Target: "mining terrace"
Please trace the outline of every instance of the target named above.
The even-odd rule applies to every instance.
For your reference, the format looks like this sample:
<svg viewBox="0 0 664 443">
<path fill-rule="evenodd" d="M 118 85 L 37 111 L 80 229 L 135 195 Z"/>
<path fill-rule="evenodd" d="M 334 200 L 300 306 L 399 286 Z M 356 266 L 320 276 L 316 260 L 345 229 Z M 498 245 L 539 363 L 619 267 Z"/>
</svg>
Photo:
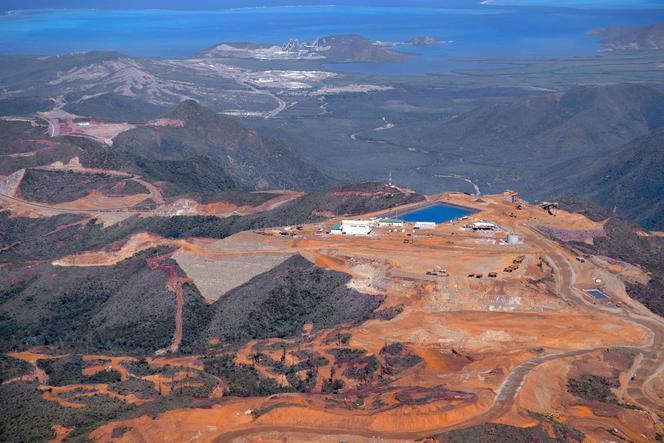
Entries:
<svg viewBox="0 0 664 443">
<path fill-rule="evenodd" d="M 390 315 L 331 330 L 314 330 L 306 324 L 302 339 L 250 340 L 236 355 L 236 362 L 254 365 L 261 375 L 282 382 L 283 375 L 275 375 L 268 366 L 250 360 L 257 350 L 277 361 L 281 354 L 297 360 L 296 350 L 319 353 L 331 362 L 316 369 L 316 388 L 309 394 L 279 394 L 268 397 L 230 398 L 206 408 L 191 407 L 110 423 L 95 430 L 90 437 L 102 441 L 150 441 L 155 434 L 168 441 L 379 441 L 409 441 L 489 422 L 527 428 L 545 420 L 583 431 L 589 441 L 654 441 L 658 429 L 664 392 L 664 321 L 627 296 L 623 278 L 644 278 L 633 267 L 576 256 L 543 232 L 562 232 L 592 243 L 592 233 L 602 231 L 602 224 L 576 214 L 547 210 L 506 195 L 474 196 L 453 193 L 427 197 L 426 205 L 441 201 L 475 210 L 469 216 L 439 224 L 433 229 L 412 229 L 412 225 L 375 227 L 368 236 L 332 235 L 329 230 L 343 218 L 313 224 L 242 232 L 221 240 L 191 238 L 172 240 L 141 232 L 119 249 L 89 252 L 59 259 L 57 266 L 109 266 L 157 244 L 177 247 L 173 257 L 210 304 L 260 274 L 298 254 L 320 267 L 350 274 L 349 286 L 364 294 L 378 294 L 385 298 L 380 309 Z M 343 364 L 333 350 L 342 342 L 345 347 L 364 350 L 364 358 L 387 359 L 391 348 L 417 357 L 395 374 L 378 373 L 370 380 L 342 375 Z M 569 393 L 568 379 L 587 373 L 619 379 L 619 385 L 611 388 L 617 402 L 611 405 L 588 401 Z M 187 378 L 187 367 L 199 368 L 198 356 L 175 357 L 166 352 L 150 359 L 150 364 L 179 366 L 178 380 Z M 340 394 L 321 393 L 322 384 L 336 375 L 346 386 Z M 494 224 L 495 230 L 473 230 L 468 225 L 478 221 Z M 392 215 L 395 210 L 352 217 L 360 220 Z M 131 357 L 114 356 L 108 363 L 114 366 Z M 25 352 L 16 356 L 34 363 L 35 355 Z M 112 435 L 120 424 L 126 431 L 118 438 Z M 167 387 L 169 381 L 146 377 L 154 382 Z M 600 291 L 606 297 L 597 299 L 589 290 Z M 48 397 L 57 401 L 57 392 L 48 391 Z M 412 207 L 396 208 L 402 214 Z"/>
</svg>

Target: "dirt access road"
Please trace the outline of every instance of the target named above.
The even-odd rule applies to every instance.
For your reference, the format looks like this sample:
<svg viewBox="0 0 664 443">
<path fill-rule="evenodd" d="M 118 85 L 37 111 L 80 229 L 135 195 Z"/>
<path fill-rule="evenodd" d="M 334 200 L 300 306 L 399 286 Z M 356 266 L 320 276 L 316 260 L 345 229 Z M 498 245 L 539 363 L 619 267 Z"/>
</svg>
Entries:
<svg viewBox="0 0 664 443">
<path fill-rule="evenodd" d="M 183 284 L 191 281 L 188 277 L 179 275 L 175 265 L 162 262 L 162 260 L 171 259 L 172 253 L 152 258 L 147 260 L 148 266 L 152 269 L 160 269 L 168 274 L 167 288 L 176 295 L 176 302 L 175 327 L 171 345 L 166 349 L 156 351 L 158 355 L 168 352 L 177 352 L 181 343 L 183 334 L 183 314 L 185 299 Z"/>
<path fill-rule="evenodd" d="M 648 410 L 653 417 L 661 409 L 647 385 L 664 370 L 661 357 L 664 353 L 664 322 L 648 311 L 628 305 L 619 310 L 604 308 L 587 302 L 576 286 L 576 275 L 569 258 L 561 250 L 561 246 L 544 238 L 530 227 L 522 225 L 516 228 L 526 240 L 541 247 L 558 271 L 558 288 L 559 296 L 579 309 L 588 310 L 594 309 L 617 316 L 626 321 L 637 324 L 651 333 L 649 343 L 642 346 L 623 346 L 643 355 L 643 359 L 635 370 L 637 382 L 628 380 L 627 394 L 638 404 Z M 222 434 L 214 441 L 219 442 L 241 441 L 249 436 L 273 432 L 284 433 L 295 432 L 321 436 L 338 435 L 363 437 L 367 439 L 380 438 L 391 440 L 411 440 L 427 436 L 496 421 L 511 411 L 516 403 L 526 378 L 543 363 L 585 355 L 593 352 L 602 351 L 606 347 L 598 347 L 544 355 L 527 361 L 515 367 L 510 371 L 497 391 L 492 404 L 486 411 L 462 421 L 443 427 L 422 431 L 387 432 L 377 431 L 363 431 L 321 426 L 313 427 L 299 427 L 266 425 L 262 426 L 254 424 L 245 428 Z"/>
<path fill-rule="evenodd" d="M 653 392 L 652 385 L 655 380 L 664 370 L 664 321 L 641 305 L 634 302 L 621 304 L 621 308 L 617 310 L 611 310 L 593 305 L 587 302 L 575 285 L 575 274 L 569 258 L 559 252 L 552 250 L 548 256 L 554 263 L 560 273 L 561 295 L 569 301 L 586 308 L 594 308 L 617 316 L 627 321 L 637 324 L 650 332 L 650 343 L 642 347 L 628 347 L 642 354 L 640 360 L 632 370 L 633 376 L 628 377 L 626 390 L 629 397 L 636 403 L 652 413 L 658 413 L 664 411 L 662 400 Z M 538 242 L 545 247 L 552 242 L 533 236 L 530 240 Z"/>
<path fill-rule="evenodd" d="M 491 406 L 488 410 L 478 415 L 471 417 L 464 421 L 424 432 L 420 431 L 396 432 L 361 431 L 321 426 L 315 428 L 305 427 L 277 426 L 267 426 L 253 425 L 247 428 L 226 433 L 213 440 L 218 443 L 232 442 L 252 435 L 270 432 L 299 432 L 323 436 L 336 435 L 350 435 L 371 439 L 378 438 L 382 439 L 410 441 L 428 436 L 446 432 L 456 429 L 462 429 L 494 421 L 509 413 L 515 403 L 526 378 L 532 371 L 542 364 L 555 360 L 584 355 L 605 348 L 593 348 L 560 353 L 550 354 L 530 360 L 517 366 L 510 371 L 497 393 Z"/>
</svg>

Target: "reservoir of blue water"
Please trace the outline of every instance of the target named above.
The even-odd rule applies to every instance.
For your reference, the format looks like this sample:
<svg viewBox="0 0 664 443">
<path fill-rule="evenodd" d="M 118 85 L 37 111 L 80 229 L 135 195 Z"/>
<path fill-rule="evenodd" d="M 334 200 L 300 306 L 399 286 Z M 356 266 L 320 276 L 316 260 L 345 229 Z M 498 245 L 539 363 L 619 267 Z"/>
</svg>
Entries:
<svg viewBox="0 0 664 443">
<path fill-rule="evenodd" d="M 456 206 L 439 203 L 398 216 L 399 219 L 409 222 L 429 222 L 442 223 L 465 216 L 473 213 L 475 211 L 472 210 Z"/>
<path fill-rule="evenodd" d="M 598 290 L 587 290 L 588 294 L 590 294 L 593 298 L 598 299 L 607 299 L 608 297 L 607 295 Z"/>
</svg>

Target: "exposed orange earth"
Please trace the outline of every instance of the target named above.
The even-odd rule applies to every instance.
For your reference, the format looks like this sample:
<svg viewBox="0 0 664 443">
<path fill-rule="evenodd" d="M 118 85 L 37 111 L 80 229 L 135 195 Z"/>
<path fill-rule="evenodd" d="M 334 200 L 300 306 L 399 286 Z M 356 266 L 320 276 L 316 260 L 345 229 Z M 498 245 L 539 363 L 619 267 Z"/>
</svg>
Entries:
<svg viewBox="0 0 664 443">
<path fill-rule="evenodd" d="M 128 357 L 110 357 L 95 355 L 86 355 L 82 357 L 85 362 L 95 361 L 99 361 L 103 362 L 93 366 L 89 366 L 83 369 L 82 374 L 86 376 L 90 376 L 102 371 L 109 370 L 114 370 L 120 374 L 121 381 L 126 381 L 129 377 L 129 373 L 124 365 L 122 365 L 122 362 L 127 361 L 136 360 Z"/>
<path fill-rule="evenodd" d="M 148 358 L 147 361 L 151 367 L 164 367 L 168 366 L 177 367 L 188 368 L 198 370 L 203 370 L 204 368 L 202 362 L 196 357 L 159 357 L 157 358 Z"/>
<path fill-rule="evenodd" d="M 42 359 L 49 358 L 49 356 L 35 352 L 26 351 L 24 352 L 11 352 L 7 354 L 11 357 L 27 362 L 33 366 L 33 371 L 25 375 L 16 379 L 16 380 L 29 381 L 37 381 L 42 384 L 47 383 L 48 377 L 44 370 L 38 367 L 37 362 Z"/>
<path fill-rule="evenodd" d="M 74 157 L 67 163 L 58 161 L 46 166 L 40 166 L 31 169 L 70 172 L 85 174 L 102 174 L 122 177 L 138 183 L 147 189 L 147 193 L 140 193 L 132 195 L 106 195 L 94 189 L 88 195 L 69 202 L 50 204 L 29 201 L 16 194 L 26 169 L 17 171 L 9 177 L 0 177 L 0 188 L 5 180 L 11 180 L 11 185 L 4 186 L 12 190 L 0 193 L 0 202 L 4 208 L 11 210 L 13 214 L 26 217 L 41 217 L 76 212 L 95 217 L 101 224 L 110 225 L 134 215 L 145 216 L 158 215 L 162 216 L 183 215 L 214 215 L 220 217 L 251 214 L 273 209 L 303 195 L 303 193 L 289 190 L 266 190 L 259 193 L 274 195 L 266 201 L 255 206 L 236 204 L 230 201 L 217 201 L 209 203 L 200 203 L 190 199 L 180 199 L 170 202 L 166 202 L 159 187 L 139 176 L 115 170 L 96 168 L 90 168 L 82 166 L 78 157 Z M 153 209 L 139 208 L 140 204 L 146 201 L 151 201 L 157 206 Z"/>
<path fill-rule="evenodd" d="M 370 237 L 350 237 L 325 234 L 338 219 L 305 226 L 293 236 L 279 234 L 280 229 L 244 232 L 220 241 L 195 239 L 167 240 L 154 235 L 138 234 L 114 249 L 65 257 L 55 263 L 61 266 L 108 266 L 149 247 L 168 244 L 202 260 L 230 260 L 268 254 L 301 255 L 320 266 L 351 274 L 349 285 L 359 291 L 385 296 L 381 309 L 399 309 L 391 320 L 375 319 L 336 330 L 303 330 L 304 340 L 253 340 L 238 351 L 235 362 L 253 365 L 260 374 L 284 384 L 283 376 L 251 359 L 257 348 L 274 360 L 285 359 L 291 364 L 299 362 L 295 349 L 324 356 L 329 362 L 318 368 L 315 394 L 282 394 L 264 398 L 226 398 L 220 385 L 212 397 L 219 401 L 208 408 L 184 408 L 103 425 L 89 435 L 97 441 L 144 442 L 159 434 L 162 441 L 371 441 L 373 437 L 389 441 L 409 441 L 461 427 L 491 422 L 521 427 L 558 423 L 584 432 L 588 441 L 652 441 L 662 428 L 657 417 L 664 405 L 660 368 L 664 358 L 664 322 L 627 296 L 622 278 L 629 268 L 605 261 L 581 260 L 542 233 L 546 228 L 566 232 L 601 232 L 603 225 L 561 210 L 553 214 L 523 202 L 520 210 L 503 195 L 477 197 L 460 194 L 446 194 L 428 198 L 477 209 L 468 219 L 440 224 L 433 230 L 376 228 Z M 345 366 L 334 360 L 334 337 L 341 332 L 349 334 L 347 347 L 362 349 L 382 363 L 384 346 L 398 342 L 422 361 L 394 375 L 376 374 L 368 385 L 341 374 Z M 619 379 L 619 387 L 612 388 L 619 404 L 590 402 L 568 392 L 568 379 L 588 374 Z M 173 376 L 151 375 L 142 378 L 158 385 L 165 396 L 175 383 L 186 382 L 192 370 L 203 369 L 199 357 L 170 357 L 182 337 L 176 337 L 166 356 L 148 360 L 150 366 L 168 365 L 179 369 Z M 324 379 L 329 378 L 334 366 L 346 387 L 342 396 L 319 393 Z M 498 231 L 476 232 L 464 226 L 479 219 L 497 224 Z M 197 286 L 218 277 L 217 271 L 191 277 Z M 584 289 L 599 288 L 610 297 L 594 300 Z M 90 357 L 106 361 L 116 370 L 123 358 Z M 176 295 L 180 276 L 172 275 L 168 285 Z M 519 235 L 520 243 L 506 244 L 507 233 Z M 115 427 L 127 427 L 120 437 L 112 437 Z M 630 275 L 639 279 L 638 269 L 630 269 Z M 38 357 L 24 354 L 26 362 Z"/>
<path fill-rule="evenodd" d="M 73 428 L 68 428 L 61 425 L 55 425 L 54 424 L 53 429 L 56 435 L 54 439 L 50 440 L 49 443 L 61 443 L 73 430 Z"/>
<path fill-rule="evenodd" d="M 118 399 L 130 404 L 142 404 L 149 401 L 140 398 L 133 394 L 124 395 L 110 390 L 106 384 L 75 384 L 77 385 L 58 386 L 60 387 L 41 386 L 40 389 L 44 392 L 42 396 L 49 401 L 54 401 L 65 407 L 76 408 L 81 408 L 85 407 L 85 397 L 99 394 Z M 60 394 L 66 393 L 79 390 L 83 392 L 76 393 L 74 401 L 62 398 Z"/>
</svg>

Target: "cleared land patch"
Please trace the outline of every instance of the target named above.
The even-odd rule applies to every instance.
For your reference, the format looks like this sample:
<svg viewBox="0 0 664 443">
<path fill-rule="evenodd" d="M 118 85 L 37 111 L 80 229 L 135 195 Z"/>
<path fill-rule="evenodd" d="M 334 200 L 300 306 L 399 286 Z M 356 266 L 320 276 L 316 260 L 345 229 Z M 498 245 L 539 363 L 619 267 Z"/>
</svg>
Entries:
<svg viewBox="0 0 664 443">
<path fill-rule="evenodd" d="M 261 247 L 260 243 L 242 243 L 230 238 L 213 243 L 206 251 L 212 253 L 220 246 L 225 250 L 215 254 L 202 254 L 182 248 L 175 253 L 173 257 L 184 271 L 191 277 L 203 296 L 208 300 L 216 300 L 231 290 L 247 282 L 252 278 L 273 268 L 294 254 L 286 252 L 272 251 Z"/>
</svg>

